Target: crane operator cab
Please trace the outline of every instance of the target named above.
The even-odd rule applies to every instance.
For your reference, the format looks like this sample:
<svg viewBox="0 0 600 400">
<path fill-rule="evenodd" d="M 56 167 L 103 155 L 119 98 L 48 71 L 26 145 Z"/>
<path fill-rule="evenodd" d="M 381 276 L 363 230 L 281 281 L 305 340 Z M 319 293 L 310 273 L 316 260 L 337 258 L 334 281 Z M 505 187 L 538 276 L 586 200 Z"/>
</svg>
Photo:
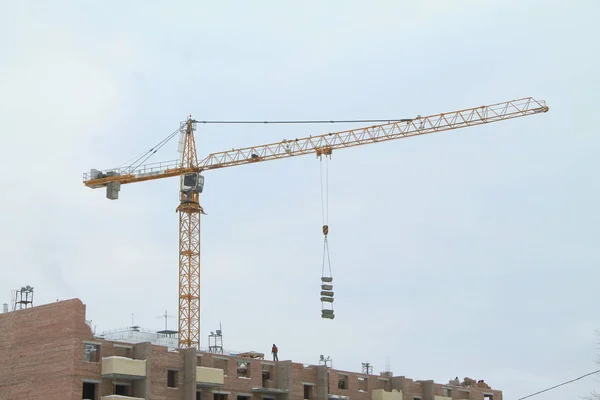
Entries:
<svg viewBox="0 0 600 400">
<path fill-rule="evenodd" d="M 188 197 L 192 193 L 202 193 L 204 185 L 204 176 L 199 173 L 194 172 L 190 173 L 187 173 L 181 176 L 181 192 L 185 193 Z"/>
</svg>

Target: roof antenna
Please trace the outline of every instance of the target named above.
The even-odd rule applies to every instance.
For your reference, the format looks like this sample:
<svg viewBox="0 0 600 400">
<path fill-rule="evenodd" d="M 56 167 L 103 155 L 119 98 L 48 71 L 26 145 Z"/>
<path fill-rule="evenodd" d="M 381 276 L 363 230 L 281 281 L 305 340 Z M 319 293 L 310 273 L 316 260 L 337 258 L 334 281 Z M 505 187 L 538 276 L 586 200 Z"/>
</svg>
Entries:
<svg viewBox="0 0 600 400">
<path fill-rule="evenodd" d="M 176 318 L 173 316 L 168 314 L 167 310 L 166 309 L 163 315 L 156 317 L 159 318 L 164 318 L 165 322 L 165 326 L 164 330 L 165 332 L 168 331 L 168 318 Z"/>
</svg>

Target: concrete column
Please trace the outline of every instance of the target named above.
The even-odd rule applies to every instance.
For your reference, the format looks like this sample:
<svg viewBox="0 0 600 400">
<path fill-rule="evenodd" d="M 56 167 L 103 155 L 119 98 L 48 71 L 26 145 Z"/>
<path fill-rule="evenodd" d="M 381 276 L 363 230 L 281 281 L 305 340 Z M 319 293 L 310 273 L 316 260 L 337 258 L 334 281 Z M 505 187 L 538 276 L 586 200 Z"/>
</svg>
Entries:
<svg viewBox="0 0 600 400">
<path fill-rule="evenodd" d="M 151 354 L 152 344 L 149 342 L 145 342 L 143 343 L 135 344 L 133 348 L 133 359 L 142 360 L 146 360 L 146 379 L 133 381 L 133 388 L 135 397 L 150 398 L 151 392 Z"/>
<path fill-rule="evenodd" d="M 194 348 L 180 349 L 183 354 L 184 362 L 183 373 L 184 383 L 183 390 L 184 394 L 183 399 L 186 400 L 196 400 L 196 377 L 197 355 L 197 350 Z"/>
<path fill-rule="evenodd" d="M 315 400 L 328 400 L 329 389 L 328 368 L 326 365 L 320 365 L 315 368 L 317 368 L 317 380 L 315 390 L 315 396 L 316 396 Z"/>
<path fill-rule="evenodd" d="M 276 379 L 275 384 L 277 389 L 288 390 L 291 395 L 291 386 L 292 381 L 291 366 L 291 361 L 282 361 L 280 362 L 276 362 L 275 368 L 276 372 Z M 277 400 L 285 400 L 289 399 L 289 395 L 283 394 L 277 394 Z"/>
<path fill-rule="evenodd" d="M 423 396 L 423 400 L 434 400 L 435 390 L 435 385 L 433 380 L 429 380 L 427 381 L 423 381 L 422 380 L 421 385 Z"/>
</svg>

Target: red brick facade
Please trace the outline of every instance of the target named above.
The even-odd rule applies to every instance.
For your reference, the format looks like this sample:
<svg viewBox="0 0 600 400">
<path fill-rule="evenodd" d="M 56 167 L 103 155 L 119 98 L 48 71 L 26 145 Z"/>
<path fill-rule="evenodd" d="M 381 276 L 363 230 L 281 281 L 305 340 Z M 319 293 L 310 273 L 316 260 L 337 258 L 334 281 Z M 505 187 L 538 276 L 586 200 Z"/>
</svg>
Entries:
<svg viewBox="0 0 600 400">
<path fill-rule="evenodd" d="M 0 400 L 82 400 L 84 382 L 95 386 L 95 400 L 115 393 L 115 383 L 123 383 L 127 395 L 153 400 L 237 400 L 239 395 L 251 400 L 273 399 L 278 400 L 304 400 L 306 394 L 313 400 L 327 400 L 333 396 L 343 396 L 347 400 L 371 400 L 371 390 L 382 389 L 386 391 L 399 390 L 403 392 L 403 400 L 436 400 L 436 396 L 450 395 L 452 399 L 484 400 L 484 394 L 492 395 L 492 400 L 502 400 L 502 393 L 496 390 L 468 389 L 460 387 L 436 384 L 432 381 L 414 381 L 405 377 L 377 376 L 329 369 L 324 366 L 306 365 L 284 361 L 249 360 L 237 357 L 204 353 L 196 353 L 194 349 L 175 351 L 148 343 L 131 344 L 95 338 L 85 321 L 85 306 L 78 298 L 18 311 L 0 314 Z M 146 361 L 147 379 L 127 381 L 127 377 L 108 379 L 102 376 L 102 357 L 119 356 Z M 224 384 L 220 387 L 208 387 L 196 382 L 196 366 L 224 369 Z M 99 345 L 99 354 L 91 361 L 84 361 L 85 342 Z M 238 377 L 238 361 L 249 362 L 248 377 Z M 176 388 L 168 387 L 168 370 L 175 370 Z M 263 378 L 264 371 L 268 371 L 269 379 Z M 339 380 L 344 380 L 344 389 L 339 386 Z"/>
</svg>

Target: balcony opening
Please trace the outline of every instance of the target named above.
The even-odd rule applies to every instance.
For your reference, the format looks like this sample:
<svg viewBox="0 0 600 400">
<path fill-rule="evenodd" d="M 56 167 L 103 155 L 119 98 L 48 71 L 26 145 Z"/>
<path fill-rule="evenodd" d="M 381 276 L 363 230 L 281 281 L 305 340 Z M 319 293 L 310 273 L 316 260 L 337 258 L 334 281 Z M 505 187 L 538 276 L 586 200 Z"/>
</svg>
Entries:
<svg viewBox="0 0 600 400">
<path fill-rule="evenodd" d="M 178 371 L 174 370 L 168 370 L 167 373 L 167 387 L 172 388 L 176 388 L 177 386 Z"/>
<path fill-rule="evenodd" d="M 99 362 L 99 359 L 100 345 L 88 343 L 84 343 L 84 361 L 91 362 Z"/>
<path fill-rule="evenodd" d="M 96 390 L 97 386 L 96 383 L 84 382 L 83 383 L 83 388 L 82 399 L 85 400 L 96 400 Z"/>
<path fill-rule="evenodd" d="M 131 358 L 131 350 L 130 348 L 120 347 L 116 347 L 115 345 L 115 356 L 122 357 Z"/>
<path fill-rule="evenodd" d="M 348 377 L 345 375 L 339 375 L 338 380 L 338 389 L 344 390 L 348 389 Z"/>
<path fill-rule="evenodd" d="M 304 399 L 307 400 L 311 400 L 313 397 L 312 392 L 313 388 L 312 385 L 303 385 L 304 387 Z"/>
<path fill-rule="evenodd" d="M 359 392 L 367 392 L 368 390 L 368 378 L 364 377 L 359 377 L 358 380 L 358 386 Z"/>
<path fill-rule="evenodd" d="M 213 396 L 213 400 L 227 400 L 228 396 L 227 394 L 221 393 L 214 393 Z"/>
<path fill-rule="evenodd" d="M 268 388 L 269 386 L 269 382 L 271 378 L 270 371 L 268 370 L 263 369 L 262 372 L 262 387 L 264 388 Z"/>
<path fill-rule="evenodd" d="M 389 379 L 378 379 L 378 389 L 383 389 L 384 391 L 391 392 L 391 383 Z"/>
<path fill-rule="evenodd" d="M 240 378 L 250 378 L 250 363 L 245 361 L 238 361 L 237 364 L 237 377 Z"/>
<path fill-rule="evenodd" d="M 224 371 L 224 375 L 227 376 L 228 370 L 228 360 L 226 359 L 214 358 L 213 361 L 213 367 L 216 368 L 221 369 Z"/>
<path fill-rule="evenodd" d="M 131 394 L 127 385 L 121 384 L 115 384 L 114 387 L 114 393 L 115 395 L 130 396 Z"/>
<path fill-rule="evenodd" d="M 493 400 L 493 395 L 491 394 L 484 394 L 484 400 Z"/>
</svg>

